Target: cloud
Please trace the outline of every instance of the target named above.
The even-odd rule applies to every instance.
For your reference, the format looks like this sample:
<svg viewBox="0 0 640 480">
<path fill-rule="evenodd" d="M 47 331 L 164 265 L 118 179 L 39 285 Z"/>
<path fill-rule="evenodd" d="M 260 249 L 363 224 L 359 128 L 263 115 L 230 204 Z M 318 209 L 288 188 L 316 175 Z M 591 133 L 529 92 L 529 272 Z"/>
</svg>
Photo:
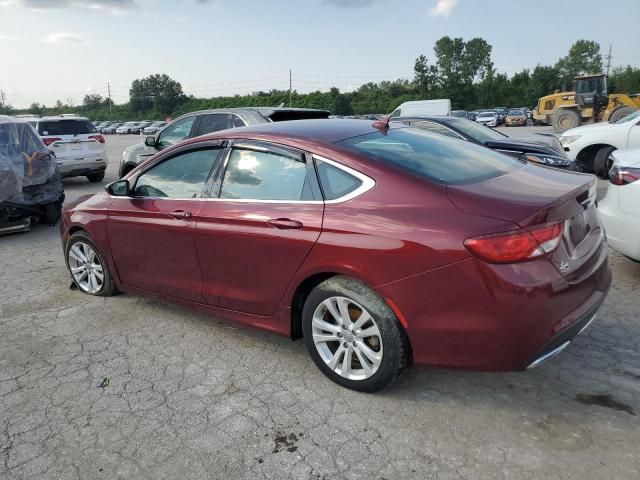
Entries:
<svg viewBox="0 0 640 480">
<path fill-rule="evenodd" d="M 330 5 L 338 7 L 351 8 L 363 8 L 371 6 L 377 0 L 323 0 L 323 4 Z"/>
<path fill-rule="evenodd" d="M 429 9 L 429 15 L 436 17 L 440 16 L 444 16 L 448 17 L 451 13 L 453 9 L 457 6 L 459 0 L 437 0 L 437 4 Z"/>
<path fill-rule="evenodd" d="M 47 43 L 55 44 L 62 43 L 79 44 L 83 44 L 86 42 L 81 35 L 71 33 L 63 32 L 58 32 L 54 33 L 51 33 L 43 40 Z"/>
<path fill-rule="evenodd" d="M 19 37 L 14 36 L 0 35 L 0 41 L 13 41 L 18 39 Z"/>
</svg>

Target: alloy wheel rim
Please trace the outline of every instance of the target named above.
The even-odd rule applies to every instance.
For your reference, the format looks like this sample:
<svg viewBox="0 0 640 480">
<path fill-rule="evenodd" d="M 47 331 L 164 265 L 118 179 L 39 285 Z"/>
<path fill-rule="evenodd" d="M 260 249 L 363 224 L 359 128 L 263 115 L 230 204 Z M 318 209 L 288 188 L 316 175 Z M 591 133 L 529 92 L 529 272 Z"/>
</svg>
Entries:
<svg viewBox="0 0 640 480">
<path fill-rule="evenodd" d="M 98 256 L 91 246 L 83 242 L 75 242 L 69 250 L 68 258 L 69 268 L 74 279 L 79 288 L 84 292 L 94 294 L 100 291 L 104 284 L 104 270 L 101 262 Z"/>
<path fill-rule="evenodd" d="M 335 373 L 346 379 L 353 380 L 364 380 L 374 375 L 380 367 L 383 357 L 383 345 L 380 330 L 374 318 L 358 303 L 346 297 L 334 296 L 326 299 L 317 306 L 312 318 L 312 335 L 315 347 L 318 353 L 327 366 Z"/>
</svg>

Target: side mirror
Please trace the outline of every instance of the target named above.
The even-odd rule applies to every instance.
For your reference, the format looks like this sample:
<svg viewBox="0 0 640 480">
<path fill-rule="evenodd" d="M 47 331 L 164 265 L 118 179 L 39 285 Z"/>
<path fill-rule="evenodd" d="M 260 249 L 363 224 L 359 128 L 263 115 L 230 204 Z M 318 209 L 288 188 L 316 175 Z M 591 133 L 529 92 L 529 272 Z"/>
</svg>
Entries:
<svg viewBox="0 0 640 480">
<path fill-rule="evenodd" d="M 153 136 L 149 136 L 145 138 L 145 145 L 151 147 L 156 147 L 156 138 Z"/>
<path fill-rule="evenodd" d="M 128 196 L 130 190 L 130 186 L 128 180 L 119 180 L 106 185 L 105 189 L 110 195 L 115 196 Z"/>
</svg>

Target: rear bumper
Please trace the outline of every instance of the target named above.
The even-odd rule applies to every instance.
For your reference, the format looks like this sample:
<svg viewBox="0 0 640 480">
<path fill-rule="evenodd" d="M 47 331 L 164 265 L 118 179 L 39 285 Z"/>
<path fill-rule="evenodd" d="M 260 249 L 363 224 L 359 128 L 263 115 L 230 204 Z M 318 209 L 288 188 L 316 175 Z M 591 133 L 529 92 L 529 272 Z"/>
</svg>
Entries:
<svg viewBox="0 0 640 480">
<path fill-rule="evenodd" d="M 611 283 L 611 273 L 608 265 L 606 244 L 602 244 L 590 265 L 590 270 L 577 281 L 563 277 L 546 258 L 514 265 L 490 265 L 473 258 L 427 273 L 381 286 L 377 290 L 395 310 L 405 327 L 411 344 L 415 364 L 486 371 L 511 371 L 524 370 L 542 356 L 576 335 L 604 301 Z"/>
<path fill-rule="evenodd" d="M 65 178 L 77 176 L 84 176 L 93 173 L 98 173 L 107 169 L 107 159 L 103 156 L 98 156 L 96 157 L 89 157 L 81 160 L 63 159 L 58 158 L 58 167 L 61 177 Z"/>
<path fill-rule="evenodd" d="M 596 318 L 599 309 L 606 297 L 606 291 L 604 295 L 599 295 L 594 292 L 595 298 L 585 304 L 589 308 L 584 313 L 579 315 L 570 325 L 548 341 L 533 357 L 531 363 L 525 368 L 530 369 L 538 366 L 547 360 L 558 354 L 568 346 L 574 338 L 587 329 Z"/>
</svg>

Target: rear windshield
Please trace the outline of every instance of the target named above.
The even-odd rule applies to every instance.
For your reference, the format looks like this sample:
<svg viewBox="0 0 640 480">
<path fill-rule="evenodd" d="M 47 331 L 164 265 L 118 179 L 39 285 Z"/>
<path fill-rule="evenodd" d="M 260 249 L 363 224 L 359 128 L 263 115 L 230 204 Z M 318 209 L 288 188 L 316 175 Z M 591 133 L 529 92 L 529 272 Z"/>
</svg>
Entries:
<svg viewBox="0 0 640 480">
<path fill-rule="evenodd" d="M 418 177 L 446 184 L 465 184 L 478 182 L 510 173 L 524 166 L 525 162 L 472 143 L 426 132 L 412 128 L 391 129 L 385 133 L 376 132 L 335 142 L 346 149 L 386 163 Z"/>
<path fill-rule="evenodd" d="M 41 135 L 73 135 L 94 133 L 98 132 L 93 125 L 87 120 L 72 119 L 66 120 L 63 120 L 40 121 L 38 125 L 38 133 Z"/>
</svg>

